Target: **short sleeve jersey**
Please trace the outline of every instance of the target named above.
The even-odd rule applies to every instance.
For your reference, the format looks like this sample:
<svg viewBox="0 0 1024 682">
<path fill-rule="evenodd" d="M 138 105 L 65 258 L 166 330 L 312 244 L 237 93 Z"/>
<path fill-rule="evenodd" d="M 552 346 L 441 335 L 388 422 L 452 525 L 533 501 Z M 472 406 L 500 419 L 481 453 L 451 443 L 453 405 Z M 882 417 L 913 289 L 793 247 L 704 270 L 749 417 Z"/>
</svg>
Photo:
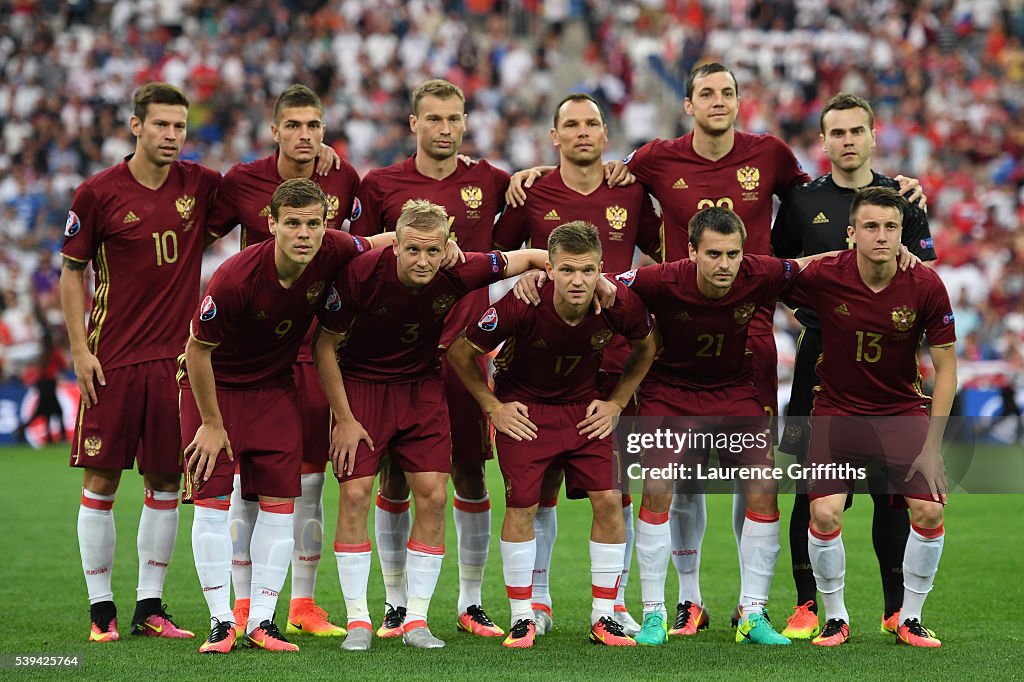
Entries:
<svg viewBox="0 0 1024 682">
<path fill-rule="evenodd" d="M 918 361 L 922 333 L 933 347 L 947 346 L 955 342 L 954 318 L 947 292 L 938 275 L 928 268 L 920 267 L 897 272 L 891 283 L 880 292 L 872 292 L 860 278 L 856 251 L 847 251 L 839 255 L 812 262 L 796 279 L 796 283 L 785 297 L 788 303 L 815 309 L 820 318 L 824 351 L 818 362 L 819 391 L 835 405 L 851 414 L 890 415 L 905 413 L 929 404 L 932 400 L 922 392 Z"/>
<path fill-rule="evenodd" d="M 546 249 L 549 236 L 555 228 L 570 221 L 583 220 L 596 226 L 600 235 L 604 268 L 607 272 L 620 272 L 631 269 L 636 246 L 656 260 L 660 260 L 660 237 L 661 221 L 647 192 L 638 184 L 623 187 L 609 188 L 603 182 L 590 194 L 584 195 L 567 186 L 561 176 L 560 168 L 538 179 L 528 191 L 528 198 L 524 206 L 507 208 L 496 225 L 494 236 L 495 245 L 503 249 L 515 249 L 525 242 L 533 248 Z"/>
<path fill-rule="evenodd" d="M 722 299 L 710 299 L 698 290 L 696 264 L 688 259 L 649 266 L 617 275 L 616 279 L 640 297 L 657 320 L 663 341 L 663 349 L 648 374 L 648 378 L 673 386 L 694 390 L 716 389 L 752 383 L 752 374 L 744 359 L 750 324 L 757 308 L 773 302 L 792 285 L 799 270 L 797 262 L 763 256 L 745 255 L 731 289 Z"/>
<path fill-rule="evenodd" d="M 350 260 L 369 249 L 366 240 L 332 229 L 325 233 L 321 249 L 294 283 L 286 289 L 280 284 L 274 259 L 275 242 L 267 241 L 244 250 L 225 261 L 215 273 L 191 321 L 191 335 L 197 342 L 214 347 L 212 360 L 217 386 L 221 388 L 240 389 L 292 385 L 292 367 L 305 334 L 319 309 L 323 307 L 332 283 Z"/>
<path fill-rule="evenodd" d="M 599 376 L 603 350 L 617 333 L 631 340 L 642 340 L 650 334 L 653 323 L 643 303 L 624 286 L 617 283 L 617 304 L 597 315 L 590 312 L 575 326 L 568 324 L 558 314 L 554 305 L 554 285 L 541 288 L 541 304 L 534 306 L 517 300 L 510 292 L 486 311 L 476 324 L 466 328 L 466 340 L 481 352 L 488 353 L 504 343 L 495 361 L 495 395 L 504 402 L 518 400 L 554 404 L 586 402 L 600 397 Z"/>
<path fill-rule="evenodd" d="M 202 254 L 208 214 L 221 180 L 220 173 L 192 162 L 173 161 L 164 184 L 156 190 L 141 185 L 130 172 L 127 160 L 86 180 L 77 188 L 66 224 L 62 253 L 65 258 L 83 263 L 92 261 L 95 274 L 95 297 L 88 325 L 88 347 L 106 370 L 144 362 L 178 357 L 187 338 L 187 324 L 199 298 Z"/>
<path fill-rule="evenodd" d="M 789 147 L 777 137 L 766 134 L 752 134 L 736 131 L 734 145 L 728 154 L 716 161 L 705 159 L 693 150 L 693 133 L 671 140 L 652 140 L 627 157 L 628 168 L 660 203 L 664 222 L 664 261 L 688 258 L 688 222 L 697 211 L 710 206 L 721 206 L 735 211 L 744 222 L 747 233 L 744 249 L 746 253 L 769 256 L 774 195 L 783 196 L 786 191 L 812 180 L 802 169 Z M 749 332 L 753 335 L 771 334 L 771 313 L 766 309 L 759 312 Z"/>
<path fill-rule="evenodd" d="M 215 204 L 210 214 L 209 225 L 211 232 L 221 237 L 231 231 L 237 223 L 241 225 L 240 247 L 243 248 L 272 238 L 268 225 L 271 197 L 283 180 L 277 170 L 278 153 L 269 156 L 252 162 L 236 164 L 225 175 Z M 344 159 L 339 170 L 332 169 L 325 177 L 314 173 L 310 179 L 319 186 L 326 196 L 328 203 L 326 225 L 327 229 L 339 229 L 352 210 L 359 185 L 359 173 Z"/>
<path fill-rule="evenodd" d="M 505 205 L 504 196 L 510 175 L 482 160 L 470 166 L 459 161 L 453 174 L 439 181 L 421 174 L 416 169 L 414 156 L 403 162 L 368 172 L 361 184 L 350 221 L 350 230 L 353 234 L 368 236 L 394 230 L 404 203 L 411 199 L 426 199 L 445 208 L 449 216 L 451 233 L 463 251 L 485 252 L 491 249 L 494 221 Z"/>
<path fill-rule="evenodd" d="M 233 166 L 224 177 L 216 202 L 211 212 L 210 230 L 221 237 L 232 230 L 237 223 L 241 225 L 240 248 L 272 239 L 268 223 L 272 195 L 283 181 L 277 169 L 278 153 L 265 158 Z M 358 172 L 344 159 L 340 169 L 330 171 L 325 177 L 314 173 L 310 179 L 319 186 L 326 196 L 328 205 L 325 224 L 328 229 L 339 229 L 353 207 L 359 184 Z M 312 327 L 300 349 L 297 361 L 301 363 L 312 363 Z"/>
<path fill-rule="evenodd" d="M 343 336 L 340 359 L 343 375 L 365 381 L 390 383 L 413 382 L 438 373 L 440 357 L 439 345 L 446 315 L 455 303 L 472 290 L 486 286 L 502 278 L 507 263 L 500 252 L 466 254 L 467 260 L 449 269 L 441 269 L 429 284 L 418 290 L 411 290 L 402 284 L 397 275 L 397 258 L 391 246 L 375 250 L 353 262 L 334 283 L 318 316 L 324 329 Z"/>
</svg>

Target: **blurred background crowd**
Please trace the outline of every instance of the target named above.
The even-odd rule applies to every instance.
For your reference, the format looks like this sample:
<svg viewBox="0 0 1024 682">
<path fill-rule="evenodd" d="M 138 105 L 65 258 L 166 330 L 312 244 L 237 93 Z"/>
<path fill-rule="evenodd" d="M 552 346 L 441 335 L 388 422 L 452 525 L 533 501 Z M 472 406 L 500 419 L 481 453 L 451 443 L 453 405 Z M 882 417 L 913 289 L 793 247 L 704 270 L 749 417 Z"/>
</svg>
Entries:
<svg viewBox="0 0 1024 682">
<path fill-rule="evenodd" d="M 1013 383 L 1024 367 L 1024 112 L 1024 0 L 394 0 L 0 0 L 0 332 L 2 371 L 7 377 L 56 361 L 39 356 L 47 338 L 65 344 L 59 304 L 59 247 L 73 191 L 84 178 L 121 160 L 135 145 L 127 125 L 133 89 L 154 79 L 182 86 L 192 101 L 185 157 L 225 171 L 233 164 L 267 155 L 273 148 L 269 127 L 273 99 L 290 82 L 305 82 L 321 95 L 326 107 L 327 140 L 361 172 L 406 158 L 415 146 L 407 124 L 410 90 L 428 78 L 443 77 L 464 88 L 470 127 L 462 152 L 512 170 L 557 159 L 548 137 L 553 104 L 573 89 L 591 92 L 605 105 L 612 139 L 607 158 L 619 158 L 649 139 L 686 133 L 691 121 L 682 113 L 685 75 L 698 60 L 718 60 L 735 70 L 741 91 L 739 129 L 776 134 L 788 142 L 812 177 L 829 170 L 818 139 L 818 116 L 824 101 L 841 89 L 867 97 L 876 108 L 877 145 L 872 166 L 880 172 L 918 177 L 926 191 L 940 270 L 953 299 L 961 351 L 964 382 Z M 212 249 L 211 264 L 237 248 L 232 236 Z M 795 328 L 780 315 L 783 358 Z"/>
</svg>

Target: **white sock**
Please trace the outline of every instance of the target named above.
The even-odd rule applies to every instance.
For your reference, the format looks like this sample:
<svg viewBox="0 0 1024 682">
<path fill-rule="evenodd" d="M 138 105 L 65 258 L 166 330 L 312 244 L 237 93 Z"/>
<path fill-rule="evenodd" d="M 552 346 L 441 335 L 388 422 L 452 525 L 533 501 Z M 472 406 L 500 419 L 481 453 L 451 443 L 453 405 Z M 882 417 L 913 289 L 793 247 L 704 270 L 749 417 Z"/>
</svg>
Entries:
<svg viewBox="0 0 1024 682">
<path fill-rule="evenodd" d="M 340 584 L 345 601 L 349 630 L 356 623 L 365 623 L 368 630 L 371 622 L 368 609 L 366 596 L 371 560 L 371 546 L 368 542 L 358 545 L 348 545 L 337 543 L 334 546 Z"/>
<path fill-rule="evenodd" d="M 903 564 L 904 598 L 900 619 L 901 623 L 914 618 L 920 622 L 924 603 L 928 594 L 932 588 L 944 545 L 944 528 L 942 524 L 936 529 L 923 529 L 913 525 L 906 544 Z"/>
<path fill-rule="evenodd" d="M 625 594 L 628 581 L 635 541 L 635 529 L 633 513 L 633 505 L 630 496 L 626 495 L 622 499 L 629 502 L 623 506 L 623 515 L 626 534 L 623 569 L 620 580 L 615 602 L 616 608 L 625 608 Z"/>
<path fill-rule="evenodd" d="M 250 607 L 247 631 L 251 632 L 264 621 L 273 619 L 279 595 L 287 575 L 294 541 L 293 503 L 268 504 L 260 503 L 260 510 L 254 527 L 250 550 L 253 563 L 253 570 Z"/>
<path fill-rule="evenodd" d="M 750 614 L 764 612 L 780 549 L 780 527 L 778 511 L 772 518 L 748 511 L 746 520 L 744 524 L 740 550 L 741 550 L 744 593 L 741 597 L 742 618 L 746 620 Z"/>
<path fill-rule="evenodd" d="M 407 580 L 406 575 L 407 546 L 411 527 L 410 500 L 390 500 L 377 493 L 375 511 L 375 536 L 386 595 L 384 600 L 395 608 L 406 605 L 407 600 L 406 587 Z"/>
<path fill-rule="evenodd" d="M 116 538 L 115 526 L 112 511 L 114 495 L 99 495 L 83 488 L 77 527 L 82 566 L 87 586 L 90 604 L 113 600 L 111 584 L 111 577 Z"/>
<path fill-rule="evenodd" d="M 195 505 L 191 536 L 194 560 L 200 584 L 210 612 L 211 619 L 215 618 L 223 622 L 233 622 L 230 596 L 231 562 L 232 552 L 227 509 L 206 506 L 200 503 Z"/>
<path fill-rule="evenodd" d="M 503 568 L 503 574 L 510 605 L 512 625 L 520 619 L 533 619 L 532 603 L 535 598 L 532 589 L 532 579 L 535 574 L 533 568 L 536 564 L 537 544 L 535 538 L 525 542 L 514 542 L 500 541 L 500 546 Z"/>
<path fill-rule="evenodd" d="M 249 599 L 251 590 L 252 566 L 250 547 L 253 529 L 259 510 L 258 502 L 244 500 L 241 496 L 240 475 L 235 473 L 227 522 L 232 546 L 231 570 L 235 599 Z"/>
<path fill-rule="evenodd" d="M 553 549 L 558 533 L 558 528 L 556 508 L 557 499 L 548 501 L 543 499 L 537 509 L 534 520 L 535 546 L 535 560 L 532 581 L 532 598 L 534 602 L 544 604 L 550 608 L 552 604 L 549 588 L 549 581 Z"/>
<path fill-rule="evenodd" d="M 295 500 L 294 527 L 294 546 L 291 558 L 292 573 L 291 590 L 291 599 L 312 599 L 314 595 L 316 576 L 321 557 L 323 542 L 323 515 L 322 494 L 324 483 L 324 473 L 301 474 L 301 496 Z"/>
<path fill-rule="evenodd" d="M 738 479 L 734 481 L 734 487 L 732 513 L 732 523 L 739 564 L 740 588 L 738 603 L 742 603 L 742 597 L 744 589 L 744 579 L 742 567 L 743 563 L 743 558 L 741 549 L 742 535 L 744 525 L 746 517 L 747 499 Z"/>
<path fill-rule="evenodd" d="M 168 566 L 174 550 L 178 528 L 179 515 L 178 508 L 178 492 L 164 492 L 145 489 L 145 498 L 137 535 L 137 546 L 139 561 L 139 571 L 137 591 L 137 599 L 161 598 Z"/>
<path fill-rule="evenodd" d="M 592 600 L 591 623 L 596 623 L 603 617 L 613 618 L 615 598 L 622 572 L 625 543 L 599 543 L 591 540 L 589 544 L 592 582 Z"/>
<path fill-rule="evenodd" d="M 407 613 L 405 623 L 409 625 L 419 621 L 426 621 L 430 602 L 438 580 L 444 555 L 444 546 L 435 547 L 410 539 L 407 550 L 408 600 Z"/>
<path fill-rule="evenodd" d="M 487 560 L 491 531 L 491 516 L 489 495 L 475 501 L 463 498 L 455 493 L 453 514 L 458 543 L 459 583 L 458 614 L 464 613 L 469 606 L 482 604 L 481 594 L 484 569 Z"/>
<path fill-rule="evenodd" d="M 826 620 L 837 618 L 844 620 L 849 624 L 849 618 L 844 599 L 844 592 L 846 565 L 845 549 L 840 529 L 834 536 L 820 534 L 809 526 L 808 533 L 808 551 L 817 588 L 820 592 Z"/>
<path fill-rule="evenodd" d="M 673 496 L 669 516 L 671 535 L 672 559 L 678 575 L 678 602 L 683 603 L 687 601 L 697 605 L 703 605 L 700 587 L 699 571 L 701 546 L 705 532 L 707 518 L 704 494 L 677 493 Z"/>
<path fill-rule="evenodd" d="M 655 612 L 660 612 L 667 618 L 665 603 L 665 584 L 667 575 L 671 536 L 671 531 L 667 513 L 658 514 L 641 507 L 640 516 L 636 526 L 636 552 L 640 575 L 644 615 Z"/>
</svg>

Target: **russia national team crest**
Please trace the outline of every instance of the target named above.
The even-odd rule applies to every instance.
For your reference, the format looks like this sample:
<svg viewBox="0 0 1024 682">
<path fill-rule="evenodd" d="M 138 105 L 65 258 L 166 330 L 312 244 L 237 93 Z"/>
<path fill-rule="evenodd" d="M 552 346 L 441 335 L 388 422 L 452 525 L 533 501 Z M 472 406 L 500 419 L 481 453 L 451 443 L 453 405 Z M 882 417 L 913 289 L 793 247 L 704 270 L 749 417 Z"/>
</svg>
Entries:
<svg viewBox="0 0 1024 682">
<path fill-rule="evenodd" d="M 634 269 L 629 271 L 616 275 L 615 279 L 622 283 L 628 287 L 630 287 L 634 281 L 638 271 Z"/>
<path fill-rule="evenodd" d="M 195 206 L 195 197 L 190 195 L 184 195 L 175 200 L 175 207 L 183 222 L 183 230 L 188 231 L 194 227 L 194 222 L 193 217 Z"/>
<path fill-rule="evenodd" d="M 622 231 L 626 226 L 628 218 L 628 209 L 618 206 L 606 207 L 606 218 L 613 231 Z M 617 235 L 621 241 L 621 235 Z"/>
<path fill-rule="evenodd" d="M 354 222 L 359 219 L 362 213 L 362 208 L 361 203 L 358 197 L 354 198 L 350 216 L 350 222 Z"/>
<path fill-rule="evenodd" d="M 434 314 L 439 316 L 444 315 L 450 310 L 455 301 L 454 295 L 444 294 L 434 299 L 432 303 L 432 307 Z"/>
<path fill-rule="evenodd" d="M 94 457 L 98 455 L 102 448 L 102 438 L 95 436 L 89 436 L 83 440 L 83 448 L 87 456 Z"/>
<path fill-rule="evenodd" d="M 336 312 L 341 309 L 342 303 L 338 292 L 335 287 L 332 286 L 328 294 L 325 304 L 325 309 L 332 312 Z"/>
<path fill-rule="evenodd" d="M 324 292 L 326 285 L 324 281 L 316 281 L 306 290 L 306 296 L 308 303 L 312 305 L 323 292 Z"/>
<path fill-rule="evenodd" d="M 483 330 L 489 332 L 493 331 L 497 328 L 499 320 L 498 321 L 498 316 L 494 307 L 490 307 L 483 315 L 478 322 L 478 327 Z"/>
<path fill-rule="evenodd" d="M 753 302 L 748 302 L 737 307 L 734 311 L 734 319 L 737 324 L 738 325 L 742 326 L 747 324 L 753 316 L 757 306 Z"/>
<path fill-rule="evenodd" d="M 204 322 L 212 320 L 217 315 L 217 306 L 211 295 L 207 295 L 201 303 L 199 320 Z"/>
<path fill-rule="evenodd" d="M 736 176 L 739 183 L 744 190 L 749 191 L 753 191 L 759 186 L 760 174 L 759 169 L 751 166 L 746 166 L 737 170 Z"/>
<path fill-rule="evenodd" d="M 474 186 L 467 186 L 460 189 L 461 197 L 467 207 L 474 210 L 480 208 L 483 202 L 482 192 L 481 188 Z"/>
<path fill-rule="evenodd" d="M 338 196 L 331 194 L 326 194 L 327 208 L 326 216 L 327 220 L 332 220 L 337 216 L 340 202 Z"/>
<path fill-rule="evenodd" d="M 893 324 L 897 331 L 902 332 L 907 332 L 913 327 L 916 320 L 916 311 L 906 306 L 900 306 L 892 310 L 891 317 Z"/>
<path fill-rule="evenodd" d="M 80 231 L 81 227 L 80 219 L 74 211 L 69 211 L 65 226 L 64 235 L 66 237 L 73 237 Z"/>
<path fill-rule="evenodd" d="M 606 329 L 593 334 L 590 340 L 593 350 L 601 350 L 612 338 L 614 334 L 611 330 Z"/>
</svg>

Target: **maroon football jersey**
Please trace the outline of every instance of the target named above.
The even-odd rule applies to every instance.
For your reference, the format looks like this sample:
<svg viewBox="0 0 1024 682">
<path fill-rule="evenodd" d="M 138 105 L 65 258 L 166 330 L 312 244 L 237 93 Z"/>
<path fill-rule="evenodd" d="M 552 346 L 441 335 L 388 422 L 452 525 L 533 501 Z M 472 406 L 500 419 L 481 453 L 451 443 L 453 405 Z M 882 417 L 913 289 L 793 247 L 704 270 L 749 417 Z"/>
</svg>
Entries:
<svg viewBox="0 0 1024 682">
<path fill-rule="evenodd" d="M 240 248 L 271 239 L 268 223 L 272 195 L 283 181 L 277 170 L 278 152 L 270 156 L 252 162 L 235 164 L 225 175 L 208 222 L 210 231 L 221 237 L 231 231 L 237 223 L 241 225 Z M 326 223 L 327 229 L 339 229 L 352 210 L 359 185 L 359 173 L 346 161 L 342 160 L 342 167 L 338 170 L 332 169 L 326 177 L 314 173 L 310 179 L 321 188 L 328 200 Z"/>
<path fill-rule="evenodd" d="M 235 164 L 225 175 L 209 219 L 209 230 L 220 237 L 231 231 L 237 223 L 241 225 L 240 248 L 272 239 L 268 224 L 272 195 L 283 181 L 277 170 L 278 152 L 270 156 L 248 163 Z M 358 172 L 346 161 L 342 160 L 342 167 L 338 170 L 332 169 L 327 176 L 313 175 L 310 179 L 318 185 L 327 197 L 328 207 L 325 224 L 328 229 L 339 229 L 353 207 L 359 184 Z M 311 326 L 300 349 L 297 362 L 313 363 L 311 348 L 313 327 Z"/>
<path fill-rule="evenodd" d="M 652 322 L 641 300 L 620 283 L 616 283 L 617 293 L 616 305 L 597 315 L 590 313 L 574 326 L 568 324 L 558 315 L 553 303 L 554 285 L 541 288 L 541 303 L 536 306 L 517 300 L 510 292 L 486 311 L 476 324 L 466 328 L 466 339 L 481 352 L 488 353 L 504 341 L 504 346 L 495 360 L 495 395 L 504 402 L 518 400 L 557 404 L 588 401 L 600 398 L 599 377 L 603 350 L 617 333 L 633 341 L 645 338 L 650 334 Z"/>
<path fill-rule="evenodd" d="M 505 206 L 504 194 L 510 178 L 509 174 L 484 161 L 468 165 L 458 161 L 455 172 L 441 181 L 423 175 L 415 169 L 415 155 L 405 161 L 380 169 L 371 170 L 362 181 L 351 219 L 350 231 L 354 234 L 366 236 L 394 230 L 403 205 L 409 199 L 426 199 L 445 208 L 449 216 L 449 224 L 453 238 L 464 252 L 486 252 L 492 248 L 494 220 Z M 449 315 L 441 343 L 447 347 L 468 325 L 473 323 L 488 303 L 486 291 L 464 297 Z"/>
<path fill-rule="evenodd" d="M 648 376 L 663 383 L 688 389 L 713 389 L 752 383 L 753 378 L 745 356 L 748 333 L 757 307 L 772 303 L 792 284 L 799 269 L 797 262 L 763 256 L 745 255 L 730 291 L 721 299 L 711 300 L 698 290 L 696 264 L 688 259 L 653 265 L 620 274 L 615 278 L 625 284 L 645 303 L 658 322 L 664 345 Z"/>
<path fill-rule="evenodd" d="M 166 182 L 156 191 L 137 182 L 128 167 L 127 160 L 86 180 L 76 190 L 65 228 L 63 256 L 82 263 L 92 260 L 95 273 L 95 297 L 88 325 L 88 345 L 106 370 L 148 361 L 178 357 L 187 338 L 187 323 L 199 298 L 201 261 L 208 211 L 221 181 L 220 173 L 191 162 L 173 161 Z"/>
<path fill-rule="evenodd" d="M 752 134 L 735 131 L 735 145 L 727 155 L 716 161 L 705 159 L 693 151 L 693 133 L 671 140 L 652 140 L 627 157 L 628 168 L 660 203 L 664 222 L 664 261 L 688 258 L 688 222 L 697 211 L 712 206 L 728 207 L 740 216 L 746 227 L 745 253 L 769 256 L 773 204 L 772 195 L 782 196 L 785 191 L 811 181 L 787 145 L 775 136 L 764 134 Z M 750 330 L 751 335 L 771 334 L 771 308 L 759 311 Z"/>
<path fill-rule="evenodd" d="M 852 414 L 885 415 L 900 414 L 931 403 L 931 399 L 922 392 L 918 361 L 918 351 L 923 333 L 931 346 L 946 346 L 955 342 L 954 318 L 947 292 L 939 276 L 932 270 L 922 267 L 897 272 L 892 282 L 882 292 L 873 292 L 864 283 L 857 268 L 856 251 L 852 250 L 810 264 L 796 279 L 795 285 L 785 297 L 788 304 L 813 308 L 821 321 L 824 351 L 818 361 L 817 369 L 820 385 L 817 389 L 839 408 Z"/>
<path fill-rule="evenodd" d="M 407 288 L 398 280 L 397 259 L 393 247 L 388 246 L 374 251 L 352 263 L 335 283 L 319 316 L 321 325 L 327 330 L 344 335 L 339 358 L 343 375 L 367 381 L 391 383 L 418 381 L 440 372 L 440 341 L 447 313 L 457 301 L 473 290 L 490 284 L 502 278 L 507 264 L 501 252 L 468 253 L 466 261 L 448 269 L 442 269 L 428 285 L 416 291 Z"/>
<path fill-rule="evenodd" d="M 244 250 L 225 261 L 214 274 L 191 322 L 191 335 L 196 341 L 216 347 L 211 356 L 218 388 L 253 388 L 292 384 L 292 367 L 305 334 L 319 309 L 324 305 L 330 285 L 350 260 L 370 247 L 367 241 L 333 229 L 325 233 L 321 249 L 305 269 L 299 279 L 286 289 L 280 285 L 274 258 L 275 244 L 270 240 Z"/>
</svg>

